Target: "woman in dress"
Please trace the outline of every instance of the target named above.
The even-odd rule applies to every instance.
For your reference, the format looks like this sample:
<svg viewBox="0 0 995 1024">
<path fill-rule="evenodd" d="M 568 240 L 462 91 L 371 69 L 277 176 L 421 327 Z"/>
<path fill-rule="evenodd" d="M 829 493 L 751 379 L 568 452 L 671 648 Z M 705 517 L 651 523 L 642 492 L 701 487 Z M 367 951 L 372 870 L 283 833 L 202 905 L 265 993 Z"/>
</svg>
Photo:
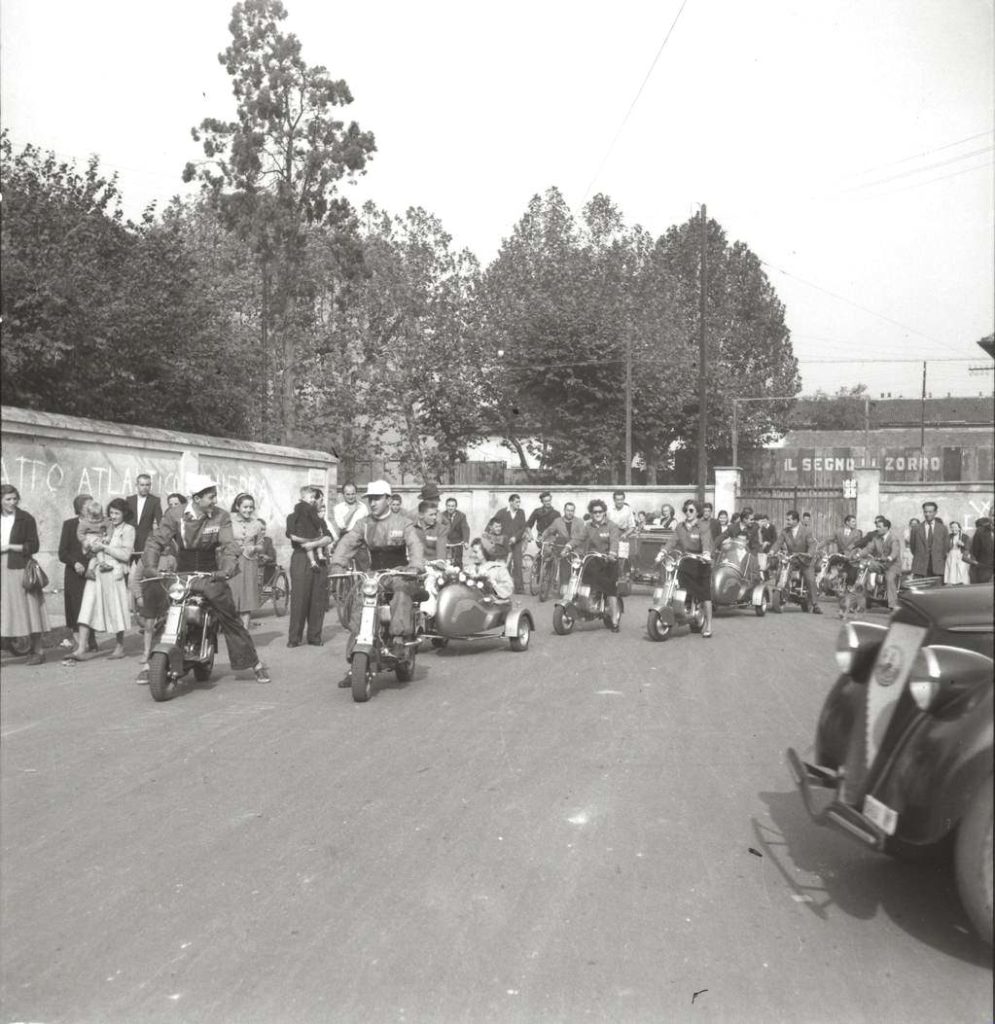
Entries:
<svg viewBox="0 0 995 1024">
<path fill-rule="evenodd" d="M 133 516 L 125 498 L 115 498 L 107 505 L 107 517 L 111 530 L 105 539 L 91 541 L 92 557 L 88 566 L 87 579 L 80 610 L 77 649 L 62 662 L 70 665 L 84 659 L 90 636 L 96 632 L 111 632 L 115 634 L 115 646 L 109 658 L 114 659 L 124 658 L 124 633 L 131 621 L 126 572 L 135 545 L 135 530 L 129 521 Z"/>
<path fill-rule="evenodd" d="M 913 518 L 909 520 L 908 526 L 903 535 L 903 541 L 901 553 L 901 572 L 911 572 L 914 557 L 914 552 L 912 546 L 914 541 L 916 528 L 921 524 L 918 518 Z"/>
<path fill-rule="evenodd" d="M 24 569 L 28 561 L 40 548 L 36 521 L 30 514 L 19 508 L 20 494 L 14 485 L 4 484 L 0 486 L 0 504 L 2 511 L 0 518 L 0 639 L 9 640 L 30 636 L 31 651 L 25 664 L 34 665 L 41 664 L 45 660 L 42 648 L 42 633 L 50 627 L 42 591 L 26 591 L 23 585 Z"/>
<path fill-rule="evenodd" d="M 704 614 L 702 637 L 712 637 L 711 562 L 714 541 L 709 526 L 699 519 L 699 508 L 694 500 L 690 499 L 683 504 L 684 521 L 677 525 L 674 538 L 665 546 L 667 551 L 679 550 L 683 555 L 700 555 L 705 560 L 682 558 L 678 568 L 678 582 L 685 591 L 689 599 L 696 599 L 701 603 Z"/>
<path fill-rule="evenodd" d="M 64 565 L 64 604 L 66 625 L 74 635 L 73 639 L 66 638 L 59 645 L 73 651 L 78 645 L 78 618 L 86 582 L 86 566 L 89 556 L 83 550 L 79 537 L 80 518 L 84 505 L 92 500 L 90 495 L 82 494 L 76 496 L 73 500 L 74 517 L 67 519 L 63 522 L 58 555 L 60 560 Z M 91 634 L 90 641 L 90 650 L 97 650 L 95 639 Z"/>
<path fill-rule="evenodd" d="M 250 627 L 251 614 L 260 607 L 261 599 L 259 580 L 259 556 L 263 551 L 264 524 L 255 516 L 255 502 L 253 496 L 247 493 L 241 493 L 235 499 L 231 507 L 233 536 L 240 546 L 239 571 L 230 581 L 235 606 L 246 629 Z"/>
<path fill-rule="evenodd" d="M 970 580 L 970 563 L 964 559 L 968 544 L 968 539 L 964 533 L 959 522 L 953 521 L 949 527 L 949 545 L 944 572 L 944 581 L 945 585 L 969 584 Z"/>
</svg>

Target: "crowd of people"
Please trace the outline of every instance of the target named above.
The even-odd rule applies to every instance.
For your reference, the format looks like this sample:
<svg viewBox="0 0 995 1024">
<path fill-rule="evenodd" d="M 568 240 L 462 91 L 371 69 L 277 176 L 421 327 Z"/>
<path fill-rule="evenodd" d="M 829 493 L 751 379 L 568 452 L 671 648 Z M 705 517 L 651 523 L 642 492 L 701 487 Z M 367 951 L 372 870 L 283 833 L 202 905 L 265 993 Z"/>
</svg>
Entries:
<svg viewBox="0 0 995 1024">
<path fill-rule="evenodd" d="M 616 562 L 598 583 L 608 597 L 614 629 L 618 626 L 617 581 L 633 539 L 646 530 L 671 535 L 667 547 L 705 557 L 727 538 L 742 537 L 764 572 L 769 557 L 779 551 L 811 555 L 804 577 L 816 610 L 813 556 L 833 550 L 847 556 L 867 550 L 886 566 L 889 605 L 896 605 L 900 574 L 939 577 L 948 585 L 992 581 L 992 513 L 977 519 L 970 534 L 957 522 L 944 523 L 935 501 L 922 504 L 922 518 L 911 519 L 901 536 L 883 515 L 865 535 L 850 514 L 829 538 L 816 537 L 810 513 L 791 511 L 780 531 L 765 513 L 746 508 L 731 513 L 689 500 L 680 512 L 665 502 L 658 511 L 632 509 L 623 490 L 615 490 L 610 503 L 594 498 L 581 516 L 572 500 L 556 509 L 553 493 L 545 491 L 528 515 L 517 493 L 485 523 L 476 537 L 455 496 L 443 500 L 437 485 L 425 484 L 414 507 L 408 508 L 385 480 L 372 482 L 361 500 L 354 482 L 342 485 L 339 500 L 328 509 L 321 488 L 304 486 L 283 530 L 291 545 L 288 646 L 321 645 L 331 571 L 349 564 L 357 544 L 418 551 L 417 564 L 435 560 L 462 567 L 465 559 L 499 582 L 503 597 L 525 592 L 524 557 L 528 543 L 552 545 L 557 551 L 600 552 Z M 125 657 L 124 636 L 135 620 L 144 638 L 139 680 L 146 679 L 152 640 L 165 609 L 165 590 L 142 585 L 152 576 L 206 566 L 218 576 L 206 586 L 227 640 L 233 668 L 252 668 L 259 679 L 268 678 L 249 636 L 252 617 L 262 604 L 261 582 L 277 562 L 273 539 L 251 493 L 236 494 L 227 513 L 217 508 L 217 485 L 207 477 L 192 476 L 184 494 L 153 495 L 151 476 L 140 474 L 134 494 L 101 504 L 86 494 L 75 496 L 72 516 L 63 522 L 58 554 L 64 566 L 63 593 L 66 625 L 73 636 L 62 641 L 67 666 L 94 656 L 97 634 L 113 635 L 112 660 Z M 36 521 L 20 504 L 18 488 L 2 484 L 2 638 L 31 638 L 27 664 L 43 663 L 42 634 L 50 628 L 42 588 L 27 586 L 29 565 L 40 546 Z M 684 585 L 705 603 L 705 636 L 712 635 L 706 570 L 688 569 Z"/>
</svg>

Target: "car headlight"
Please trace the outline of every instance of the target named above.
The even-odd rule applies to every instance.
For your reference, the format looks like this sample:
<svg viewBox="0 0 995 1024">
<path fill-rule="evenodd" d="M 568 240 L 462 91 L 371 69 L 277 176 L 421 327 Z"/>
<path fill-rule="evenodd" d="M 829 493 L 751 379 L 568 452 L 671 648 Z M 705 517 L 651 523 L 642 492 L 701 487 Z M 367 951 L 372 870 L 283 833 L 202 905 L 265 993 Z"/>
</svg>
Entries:
<svg viewBox="0 0 995 1024">
<path fill-rule="evenodd" d="M 180 601 L 184 598 L 186 591 L 186 587 L 181 582 L 175 582 L 168 588 L 168 596 L 173 601 Z"/>
<path fill-rule="evenodd" d="M 840 671 L 852 677 L 856 682 L 865 682 L 873 660 L 873 656 L 887 635 L 887 627 L 863 622 L 851 622 L 843 625 L 838 635 L 835 652 L 835 658 Z"/>
<path fill-rule="evenodd" d="M 362 587 L 362 595 L 370 597 L 376 597 L 378 590 L 378 583 L 374 580 L 364 580 Z"/>
<path fill-rule="evenodd" d="M 964 648 L 945 645 L 931 645 L 920 649 L 913 663 L 908 684 L 910 693 L 919 708 L 924 711 L 934 711 L 958 697 L 989 685 L 992 677 L 992 660 L 984 655 Z"/>
<path fill-rule="evenodd" d="M 912 666 L 909 684 L 909 691 L 918 706 L 924 711 L 928 710 L 934 703 L 941 690 L 941 672 L 939 660 L 932 648 L 924 647 L 918 652 Z"/>
</svg>

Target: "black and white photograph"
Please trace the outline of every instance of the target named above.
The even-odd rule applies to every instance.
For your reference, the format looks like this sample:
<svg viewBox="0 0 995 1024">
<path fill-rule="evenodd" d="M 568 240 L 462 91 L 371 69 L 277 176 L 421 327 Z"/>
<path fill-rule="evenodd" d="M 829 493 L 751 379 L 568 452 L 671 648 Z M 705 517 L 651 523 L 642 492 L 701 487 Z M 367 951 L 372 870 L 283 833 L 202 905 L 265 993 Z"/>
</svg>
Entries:
<svg viewBox="0 0 995 1024">
<path fill-rule="evenodd" d="M 334 3 L 320 0 L 4 1 L 0 5 L 0 1024 L 982 1024 L 993 1020 L 993 517 L 995 510 L 995 9 L 992 0 L 678 0 Z"/>
</svg>

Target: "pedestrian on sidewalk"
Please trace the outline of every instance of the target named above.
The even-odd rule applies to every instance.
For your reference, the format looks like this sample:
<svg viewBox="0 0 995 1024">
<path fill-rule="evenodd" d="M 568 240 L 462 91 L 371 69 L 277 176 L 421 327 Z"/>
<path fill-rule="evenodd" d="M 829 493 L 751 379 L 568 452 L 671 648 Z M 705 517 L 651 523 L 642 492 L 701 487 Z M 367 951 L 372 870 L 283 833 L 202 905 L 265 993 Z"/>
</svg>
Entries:
<svg viewBox="0 0 995 1024">
<path fill-rule="evenodd" d="M 36 554 L 40 547 L 36 521 L 29 513 L 19 507 L 20 495 L 17 487 L 4 483 L 0 488 L 0 504 L 2 511 L 0 518 L 0 639 L 11 640 L 26 636 L 30 637 L 31 651 L 25 663 L 32 665 L 41 664 L 45 660 L 42 645 L 42 633 L 49 629 L 49 624 L 43 593 L 39 590 L 27 590 L 24 585 L 25 569 L 29 560 Z"/>
<path fill-rule="evenodd" d="M 65 565 L 63 586 L 65 619 L 65 625 L 73 633 L 73 638 L 65 638 L 59 645 L 71 651 L 78 646 L 78 619 L 86 583 L 86 567 L 89 557 L 83 550 L 79 536 L 81 515 L 84 507 L 92 498 L 87 494 L 79 494 L 73 500 L 74 517 L 67 519 L 63 522 L 58 554 L 59 560 Z M 91 635 L 89 645 L 91 651 L 97 651 L 96 638 Z"/>
</svg>

